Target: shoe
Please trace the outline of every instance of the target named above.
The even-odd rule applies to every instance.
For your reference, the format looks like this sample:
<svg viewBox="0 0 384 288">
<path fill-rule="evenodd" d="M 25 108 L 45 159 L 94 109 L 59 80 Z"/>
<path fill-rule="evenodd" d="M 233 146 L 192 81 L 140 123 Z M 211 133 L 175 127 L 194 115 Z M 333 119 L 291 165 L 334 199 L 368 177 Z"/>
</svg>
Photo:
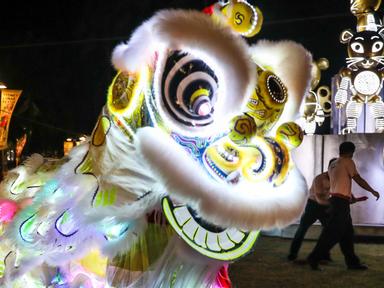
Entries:
<svg viewBox="0 0 384 288">
<path fill-rule="evenodd" d="M 290 254 L 287 256 L 287 260 L 289 261 L 293 261 L 297 259 L 297 255 Z"/>
<path fill-rule="evenodd" d="M 307 261 L 311 269 L 311 270 L 316 271 L 322 271 L 322 270 L 319 265 L 319 262 L 308 259 L 307 260 Z"/>
<path fill-rule="evenodd" d="M 333 260 L 330 256 L 326 256 L 322 258 L 319 260 L 329 262 L 333 262 Z"/>
<path fill-rule="evenodd" d="M 326 265 L 334 261 L 331 259 L 332 258 L 328 256 L 323 258 L 321 259 L 320 259 L 319 263 L 323 265 Z"/>
<path fill-rule="evenodd" d="M 348 270 L 367 270 L 368 268 L 369 267 L 365 264 L 359 263 L 361 264 L 352 265 L 348 266 Z"/>
<path fill-rule="evenodd" d="M 308 265 L 308 261 L 305 259 L 297 259 L 291 262 L 294 264 L 297 265 Z"/>
</svg>

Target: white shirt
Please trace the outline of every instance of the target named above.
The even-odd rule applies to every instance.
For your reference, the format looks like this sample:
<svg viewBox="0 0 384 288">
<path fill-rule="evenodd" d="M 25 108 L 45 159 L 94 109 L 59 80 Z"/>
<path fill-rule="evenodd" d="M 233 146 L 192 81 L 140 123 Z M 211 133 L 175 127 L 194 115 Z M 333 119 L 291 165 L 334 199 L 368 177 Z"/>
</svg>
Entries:
<svg viewBox="0 0 384 288">
<path fill-rule="evenodd" d="M 352 194 L 351 190 L 352 182 L 352 177 L 358 175 L 354 161 L 348 157 L 340 157 L 332 163 L 328 169 L 328 173 L 330 178 L 330 195 L 343 198 L 350 199 Z"/>
</svg>

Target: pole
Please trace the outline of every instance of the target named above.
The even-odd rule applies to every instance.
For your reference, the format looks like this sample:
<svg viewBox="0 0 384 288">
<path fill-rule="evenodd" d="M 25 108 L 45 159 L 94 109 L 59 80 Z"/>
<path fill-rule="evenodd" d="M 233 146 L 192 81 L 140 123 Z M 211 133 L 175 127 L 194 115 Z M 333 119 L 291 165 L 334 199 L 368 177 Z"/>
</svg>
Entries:
<svg viewBox="0 0 384 288">
<path fill-rule="evenodd" d="M 1 172 L 0 179 L 1 177 L 0 181 L 2 181 L 4 179 L 6 171 L 6 163 L 7 163 L 4 150 L 3 148 L 1 151 Z"/>
</svg>

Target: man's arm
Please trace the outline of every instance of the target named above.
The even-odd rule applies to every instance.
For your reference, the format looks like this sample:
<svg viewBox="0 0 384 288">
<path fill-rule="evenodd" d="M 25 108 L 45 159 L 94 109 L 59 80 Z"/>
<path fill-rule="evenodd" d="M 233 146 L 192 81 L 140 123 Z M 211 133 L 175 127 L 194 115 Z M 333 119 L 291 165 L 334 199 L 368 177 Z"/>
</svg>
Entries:
<svg viewBox="0 0 384 288">
<path fill-rule="evenodd" d="M 351 178 L 359 185 L 359 186 L 368 191 L 372 193 L 376 198 L 376 200 L 378 200 L 380 196 L 379 192 L 375 191 L 368 183 L 365 179 L 364 179 L 358 174 L 357 174 Z"/>
</svg>

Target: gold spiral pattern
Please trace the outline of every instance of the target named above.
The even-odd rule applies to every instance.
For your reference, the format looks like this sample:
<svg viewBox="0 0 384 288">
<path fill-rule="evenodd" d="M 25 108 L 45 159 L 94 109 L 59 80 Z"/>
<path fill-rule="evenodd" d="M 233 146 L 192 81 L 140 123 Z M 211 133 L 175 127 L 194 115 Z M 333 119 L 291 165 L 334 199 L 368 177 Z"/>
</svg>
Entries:
<svg viewBox="0 0 384 288">
<path fill-rule="evenodd" d="M 242 143 L 248 143 L 252 137 L 256 134 L 256 124 L 254 120 L 250 117 L 246 115 L 235 116 L 231 121 L 231 126 L 230 130 L 229 137 L 232 141 L 238 144 Z"/>
</svg>

